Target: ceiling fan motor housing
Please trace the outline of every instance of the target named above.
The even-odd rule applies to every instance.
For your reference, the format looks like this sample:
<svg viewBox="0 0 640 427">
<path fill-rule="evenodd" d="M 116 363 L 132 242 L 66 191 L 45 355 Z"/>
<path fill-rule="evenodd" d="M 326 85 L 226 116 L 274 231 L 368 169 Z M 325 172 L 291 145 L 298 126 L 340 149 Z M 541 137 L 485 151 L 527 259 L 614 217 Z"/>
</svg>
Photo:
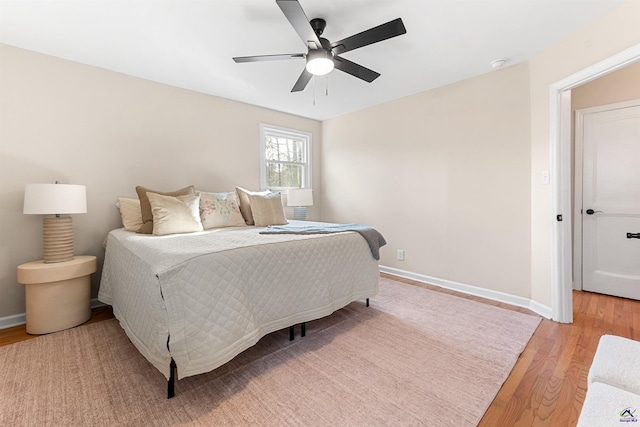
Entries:
<svg viewBox="0 0 640 427">
<path fill-rule="evenodd" d="M 330 51 L 331 51 L 331 43 L 325 38 L 319 37 L 319 39 L 322 45 L 322 48 L 326 49 Z"/>
</svg>

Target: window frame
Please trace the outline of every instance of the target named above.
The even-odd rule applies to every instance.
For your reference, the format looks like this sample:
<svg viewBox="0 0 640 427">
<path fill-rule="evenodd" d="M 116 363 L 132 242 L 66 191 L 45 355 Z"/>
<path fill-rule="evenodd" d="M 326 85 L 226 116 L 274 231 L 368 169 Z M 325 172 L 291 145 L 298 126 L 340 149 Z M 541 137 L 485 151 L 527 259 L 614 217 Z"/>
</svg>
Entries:
<svg viewBox="0 0 640 427">
<path fill-rule="evenodd" d="M 260 190 L 283 191 L 293 188 L 299 188 L 312 189 L 312 133 L 278 126 L 260 123 Z M 281 138 L 293 139 L 302 141 L 303 162 L 286 162 L 268 161 L 266 158 L 266 136 L 273 136 Z M 303 170 L 302 177 L 302 181 L 300 187 L 268 187 L 266 173 L 268 163 L 274 163 L 302 165 Z"/>
</svg>

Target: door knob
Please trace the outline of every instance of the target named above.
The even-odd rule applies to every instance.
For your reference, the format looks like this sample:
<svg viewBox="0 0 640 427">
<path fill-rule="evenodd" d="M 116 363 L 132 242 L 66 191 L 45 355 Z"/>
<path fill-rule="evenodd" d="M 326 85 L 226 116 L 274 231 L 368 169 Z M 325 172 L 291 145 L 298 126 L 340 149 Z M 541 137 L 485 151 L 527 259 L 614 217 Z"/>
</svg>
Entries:
<svg viewBox="0 0 640 427">
<path fill-rule="evenodd" d="M 602 213 L 602 211 L 595 211 L 592 209 L 587 209 L 586 212 L 588 215 L 593 215 L 595 213 Z"/>
</svg>

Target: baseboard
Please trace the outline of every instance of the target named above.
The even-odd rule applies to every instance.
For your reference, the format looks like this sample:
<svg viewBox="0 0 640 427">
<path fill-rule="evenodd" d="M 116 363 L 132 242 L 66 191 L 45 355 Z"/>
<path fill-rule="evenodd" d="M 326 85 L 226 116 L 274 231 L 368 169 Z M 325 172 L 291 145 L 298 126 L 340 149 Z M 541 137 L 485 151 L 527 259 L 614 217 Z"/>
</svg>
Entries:
<svg viewBox="0 0 640 427">
<path fill-rule="evenodd" d="M 0 329 L 4 329 L 25 324 L 26 322 L 26 313 L 22 313 L 20 314 L 12 315 L 10 316 L 0 317 Z M 101 302 L 96 298 L 91 300 L 91 309 L 98 307 L 106 305 Z"/>
<path fill-rule="evenodd" d="M 526 308 L 548 319 L 551 319 L 551 308 L 530 299 L 513 295 L 498 291 L 491 290 L 448 280 L 433 277 L 384 266 L 379 267 L 381 272 L 415 281 L 440 287 L 479 297 L 520 307 Z"/>
<path fill-rule="evenodd" d="M 3 329 L 24 324 L 26 323 L 26 317 L 25 312 L 21 314 L 7 316 L 0 318 L 0 329 Z"/>
<path fill-rule="evenodd" d="M 552 319 L 552 310 L 551 308 L 533 300 L 529 300 L 529 307 L 527 307 L 536 313 L 548 319 Z"/>
</svg>

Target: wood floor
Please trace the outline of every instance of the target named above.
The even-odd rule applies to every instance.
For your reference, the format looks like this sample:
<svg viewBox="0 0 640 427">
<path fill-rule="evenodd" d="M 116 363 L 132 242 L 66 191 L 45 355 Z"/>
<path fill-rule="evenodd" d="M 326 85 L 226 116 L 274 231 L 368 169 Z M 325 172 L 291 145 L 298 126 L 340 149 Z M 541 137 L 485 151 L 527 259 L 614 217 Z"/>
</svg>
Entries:
<svg viewBox="0 0 640 427">
<path fill-rule="evenodd" d="M 479 426 L 575 426 L 586 394 L 587 375 L 600 335 L 613 334 L 630 338 L 640 341 L 640 301 L 629 300 L 592 293 L 573 291 L 574 324 L 561 324 L 544 319 L 523 352 L 510 375 L 480 422 Z M 533 314 L 529 310 L 491 301 L 384 274 L 384 277 L 508 309 Z M 23 325 L 0 330 L 0 346 L 32 338 Z M 113 314 L 110 307 L 100 307 L 93 310 L 90 323 L 112 318 Z"/>
</svg>

